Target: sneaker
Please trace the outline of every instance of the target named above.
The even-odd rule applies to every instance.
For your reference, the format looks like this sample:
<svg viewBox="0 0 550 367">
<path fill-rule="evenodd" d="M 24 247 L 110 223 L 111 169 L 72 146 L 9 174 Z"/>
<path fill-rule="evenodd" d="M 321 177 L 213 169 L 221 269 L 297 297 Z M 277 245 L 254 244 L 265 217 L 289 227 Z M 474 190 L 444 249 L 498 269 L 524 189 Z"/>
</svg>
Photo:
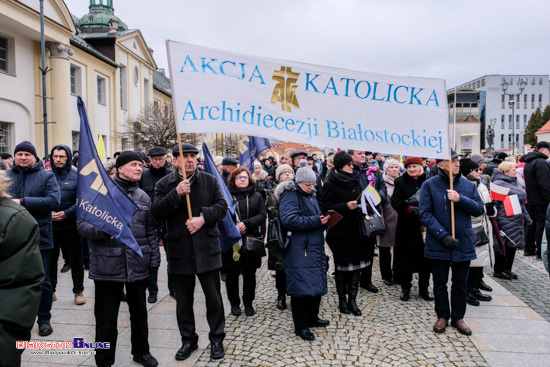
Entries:
<svg viewBox="0 0 550 367">
<path fill-rule="evenodd" d="M 57 292 L 53 292 L 52 295 L 52 302 L 56 301 L 57 300 L 56 293 Z"/>
<path fill-rule="evenodd" d="M 51 334 L 52 334 L 53 330 L 50 324 L 46 322 L 46 323 L 39 324 L 39 329 L 38 334 L 41 336 L 47 336 Z"/>
<path fill-rule="evenodd" d="M 65 263 L 61 269 L 60 271 L 61 273 L 65 273 L 69 271 L 71 268 L 70 264 L 69 263 Z"/>
<path fill-rule="evenodd" d="M 141 364 L 146 367 L 154 367 L 158 366 L 158 361 L 149 353 L 139 356 L 135 356 L 133 357 L 133 361 Z"/>
<path fill-rule="evenodd" d="M 86 303 L 86 299 L 82 292 L 75 294 L 75 299 L 74 303 L 77 305 L 84 305 Z"/>
</svg>

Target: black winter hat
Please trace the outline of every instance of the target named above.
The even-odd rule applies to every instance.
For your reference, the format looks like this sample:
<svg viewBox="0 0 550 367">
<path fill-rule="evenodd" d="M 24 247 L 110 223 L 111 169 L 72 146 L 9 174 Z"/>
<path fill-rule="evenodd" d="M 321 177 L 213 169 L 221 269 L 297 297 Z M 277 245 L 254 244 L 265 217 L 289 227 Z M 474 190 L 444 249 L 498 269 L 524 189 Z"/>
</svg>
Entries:
<svg viewBox="0 0 550 367">
<path fill-rule="evenodd" d="M 225 157 L 224 159 L 223 157 L 222 164 L 224 166 L 238 166 L 239 164 L 239 163 L 235 158 L 229 157 Z"/>
<path fill-rule="evenodd" d="M 143 162 L 143 158 L 142 157 L 138 152 L 130 151 L 123 151 L 117 158 L 115 165 L 116 169 L 132 161 L 139 161 Z"/>
<path fill-rule="evenodd" d="M 148 151 L 147 156 L 152 157 L 159 156 L 163 156 L 167 154 L 166 149 L 162 147 L 158 146 L 155 146 Z"/>
<path fill-rule="evenodd" d="M 23 141 L 16 146 L 14 151 L 14 155 L 18 152 L 22 151 L 27 152 L 32 154 L 36 157 L 38 158 L 36 152 L 36 150 L 32 143 L 31 143 L 28 141 Z"/>
<path fill-rule="evenodd" d="M 350 154 L 349 154 L 345 151 L 338 151 L 334 156 L 333 162 L 334 166 L 335 169 L 339 170 L 351 162 L 353 162 L 353 160 Z"/>
<path fill-rule="evenodd" d="M 191 153 L 198 154 L 199 152 L 197 148 L 193 145 L 188 143 L 183 143 L 181 144 L 182 150 L 182 154 L 187 153 Z M 179 154 L 180 154 L 178 145 L 176 145 L 172 150 L 172 155 L 175 157 L 179 156 Z"/>
<path fill-rule="evenodd" d="M 466 176 L 479 167 L 478 164 L 471 159 L 469 158 L 465 158 L 467 159 L 462 159 L 460 162 L 460 171 L 462 175 L 466 177 Z"/>
</svg>

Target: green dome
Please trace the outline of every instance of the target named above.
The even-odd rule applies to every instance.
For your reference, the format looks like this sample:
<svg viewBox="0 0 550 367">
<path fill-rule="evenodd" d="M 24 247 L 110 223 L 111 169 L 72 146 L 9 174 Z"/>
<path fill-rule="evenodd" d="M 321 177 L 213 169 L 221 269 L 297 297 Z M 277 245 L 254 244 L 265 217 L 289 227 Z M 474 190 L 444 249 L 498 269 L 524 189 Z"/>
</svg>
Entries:
<svg viewBox="0 0 550 367">
<path fill-rule="evenodd" d="M 108 32 L 111 28 L 111 22 L 118 22 L 118 27 L 116 31 L 127 30 L 128 26 L 123 22 L 118 17 L 114 15 L 114 11 L 112 1 L 113 0 L 90 0 L 89 13 L 85 15 L 76 22 L 76 26 L 80 28 L 84 32 Z"/>
</svg>

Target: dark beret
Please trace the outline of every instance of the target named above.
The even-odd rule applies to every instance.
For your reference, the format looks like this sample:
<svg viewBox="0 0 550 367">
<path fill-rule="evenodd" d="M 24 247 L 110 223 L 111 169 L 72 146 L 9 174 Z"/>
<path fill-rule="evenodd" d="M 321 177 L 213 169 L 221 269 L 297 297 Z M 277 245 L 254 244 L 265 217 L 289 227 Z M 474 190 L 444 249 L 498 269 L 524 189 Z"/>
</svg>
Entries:
<svg viewBox="0 0 550 367">
<path fill-rule="evenodd" d="M 223 157 L 222 164 L 224 166 L 238 166 L 239 164 L 239 163 L 235 158 L 229 157 L 225 157 L 224 159 Z"/>
<path fill-rule="evenodd" d="M 191 153 L 198 154 L 199 152 L 197 148 L 193 145 L 188 143 L 182 143 L 181 148 L 182 146 L 182 154 L 187 153 Z M 172 155 L 175 157 L 180 155 L 178 154 L 180 154 L 178 145 L 177 145 L 173 148 L 172 153 Z"/>
<path fill-rule="evenodd" d="M 147 154 L 147 156 L 153 157 L 156 156 L 163 156 L 167 154 L 166 149 L 162 147 L 158 146 L 154 146 L 156 147 L 151 148 Z"/>
<path fill-rule="evenodd" d="M 291 154 L 291 158 L 294 158 L 299 155 L 302 155 L 306 157 L 308 156 L 307 152 L 306 152 L 302 150 L 296 150 Z"/>
</svg>

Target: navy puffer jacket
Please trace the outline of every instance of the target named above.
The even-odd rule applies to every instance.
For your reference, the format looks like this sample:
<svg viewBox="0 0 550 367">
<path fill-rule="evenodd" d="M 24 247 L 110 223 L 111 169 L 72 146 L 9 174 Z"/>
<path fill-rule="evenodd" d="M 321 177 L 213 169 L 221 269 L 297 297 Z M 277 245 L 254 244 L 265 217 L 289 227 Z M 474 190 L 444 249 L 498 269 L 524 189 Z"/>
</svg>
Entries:
<svg viewBox="0 0 550 367">
<path fill-rule="evenodd" d="M 279 215 L 284 228 L 292 232 L 289 248 L 284 255 L 287 294 L 291 296 L 319 296 L 327 293 L 327 273 L 323 228 L 321 222 L 321 212 L 313 191 L 309 196 L 293 181 L 287 181 L 280 184 L 282 188 L 279 200 Z"/>
<path fill-rule="evenodd" d="M 72 164 L 72 151 L 67 145 L 55 145 L 51 151 L 50 156 L 53 156 L 53 151 L 57 149 L 61 149 L 65 150 L 68 158 L 67 161 L 63 167 L 59 168 L 52 164 L 52 171 L 54 174 L 60 188 L 60 193 L 61 197 L 59 211 L 64 211 L 67 218 L 62 221 L 53 221 L 53 228 L 57 229 L 76 228 L 76 205 L 77 183 L 78 173 L 76 168 Z"/>
<path fill-rule="evenodd" d="M 453 178 L 453 189 L 460 194 L 460 201 L 454 204 L 455 222 L 455 235 L 458 240 L 458 246 L 452 250 L 445 247 L 441 241 L 447 234 L 451 235 L 451 206 L 446 192 L 450 187 L 449 177 L 443 170 L 439 170 L 438 175 L 425 181 L 422 186 L 420 195 L 419 206 L 420 219 L 423 225 L 427 227 L 424 253 L 426 258 L 441 260 L 449 260 L 453 262 L 462 262 L 476 259 L 475 238 L 471 221 L 471 216 L 477 217 L 485 213 L 485 207 L 475 184 L 460 175 Z"/>
<path fill-rule="evenodd" d="M 53 249 L 53 241 L 51 211 L 58 211 L 60 200 L 60 189 L 53 173 L 49 171 L 44 170 L 42 162 L 38 161 L 33 167 L 28 167 L 24 168 L 14 165 L 12 169 L 8 173 L 12 180 L 12 183 L 8 191 L 9 195 L 16 199 L 22 199 L 22 204 L 36 220 L 40 229 L 40 239 L 39 246 L 41 251 Z"/>
<path fill-rule="evenodd" d="M 139 208 L 134 215 L 129 227 L 141 249 L 143 257 L 140 256 L 126 245 L 113 238 L 89 224 L 77 219 L 78 230 L 82 236 L 91 240 L 90 263 L 89 279 L 119 282 L 133 282 L 149 278 L 149 268 L 158 268 L 160 264 L 160 255 L 154 222 L 151 213 L 151 201 L 147 194 L 138 187 L 138 183 L 130 183 L 115 176 L 114 181 Z"/>
<path fill-rule="evenodd" d="M 505 187 L 510 189 L 508 196 L 517 195 L 519 200 L 522 212 L 521 214 L 511 216 L 507 216 L 503 201 L 497 201 L 496 210 L 497 208 L 497 214 L 496 218 L 500 230 L 504 232 L 512 241 L 503 236 L 503 240 L 507 246 L 515 248 L 525 248 L 525 239 L 524 230 L 525 226 L 530 225 L 532 221 L 528 213 L 524 204 L 526 200 L 526 193 L 517 182 L 517 178 L 508 176 L 507 175 L 495 170 L 492 175 L 492 182 L 496 185 Z"/>
</svg>

